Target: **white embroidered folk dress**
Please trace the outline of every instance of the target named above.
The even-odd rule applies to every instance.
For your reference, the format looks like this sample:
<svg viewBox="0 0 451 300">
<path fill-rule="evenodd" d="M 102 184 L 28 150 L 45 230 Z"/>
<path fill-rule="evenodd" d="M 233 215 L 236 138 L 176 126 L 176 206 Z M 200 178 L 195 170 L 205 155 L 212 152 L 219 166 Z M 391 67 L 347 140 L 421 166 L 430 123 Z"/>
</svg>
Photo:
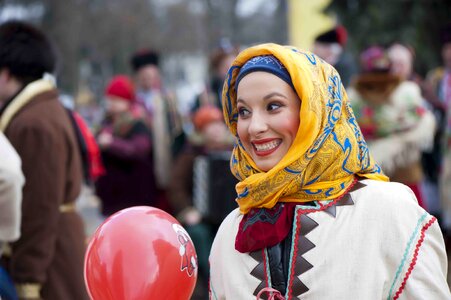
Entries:
<svg viewBox="0 0 451 300">
<path fill-rule="evenodd" d="M 363 180 L 358 183 L 363 187 L 350 193 L 338 201 L 316 202 L 315 206 L 297 205 L 294 218 L 290 262 L 290 270 L 285 299 L 319 300 L 324 299 L 344 300 L 357 299 L 425 299 L 432 300 L 451 299 L 451 295 L 446 281 L 447 271 L 447 259 L 443 238 L 436 219 L 423 210 L 417 203 L 414 195 L 408 187 L 398 183 L 390 183 L 371 180 Z M 223 222 L 214 241 L 210 257 L 211 272 L 210 285 L 210 299 L 246 300 L 256 299 L 256 294 L 263 288 L 271 285 L 271 281 L 266 249 L 250 253 L 241 253 L 235 250 L 235 239 L 242 216 L 236 208 Z"/>
</svg>

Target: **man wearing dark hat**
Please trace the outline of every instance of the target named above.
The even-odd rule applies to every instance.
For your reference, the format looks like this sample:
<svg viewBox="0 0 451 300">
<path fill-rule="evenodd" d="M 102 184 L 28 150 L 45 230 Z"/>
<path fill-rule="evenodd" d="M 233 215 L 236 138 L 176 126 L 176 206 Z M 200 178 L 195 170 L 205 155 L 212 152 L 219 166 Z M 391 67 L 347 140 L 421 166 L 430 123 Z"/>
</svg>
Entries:
<svg viewBox="0 0 451 300">
<path fill-rule="evenodd" d="M 313 46 L 313 52 L 320 57 L 333 66 L 334 66 L 340 75 L 342 82 L 345 87 L 349 86 L 352 77 L 357 71 L 356 65 L 352 58 L 345 50 L 347 39 L 347 31 L 343 26 L 339 25 L 317 36 Z"/>
<path fill-rule="evenodd" d="M 160 203 L 164 209 L 167 204 L 165 190 L 169 182 L 170 171 L 173 157 L 178 154 L 184 142 L 184 137 L 181 118 L 178 112 L 176 99 L 173 94 L 165 90 L 162 83 L 159 66 L 159 55 L 155 51 L 149 50 L 144 50 L 138 52 L 131 57 L 131 65 L 134 72 L 136 87 L 136 95 L 138 102 L 144 105 L 151 118 L 152 127 L 153 147 L 154 169 L 157 187 L 161 192 Z"/>
<path fill-rule="evenodd" d="M 11 244 L 8 252 L 3 252 L 4 265 L 15 283 L 19 299 L 72 300 L 81 300 L 88 299 L 83 278 L 83 262 L 85 247 L 84 225 L 76 210 L 74 203 L 80 192 L 82 181 L 82 164 L 74 130 L 66 110 L 58 100 L 58 91 L 50 74 L 55 70 L 56 57 L 53 47 L 44 33 L 28 24 L 18 21 L 11 21 L 0 25 L 0 129 L 10 141 L 22 160 L 22 169 L 26 182 L 23 191 L 21 236 L 18 241 Z"/>
<path fill-rule="evenodd" d="M 135 78 L 137 89 L 137 95 L 144 104 L 149 111 L 152 107 L 152 94 L 156 91 L 161 89 L 161 81 L 159 67 L 159 56 L 156 52 L 149 50 L 142 50 L 134 55 L 131 60 L 132 69 L 135 74 Z"/>
</svg>

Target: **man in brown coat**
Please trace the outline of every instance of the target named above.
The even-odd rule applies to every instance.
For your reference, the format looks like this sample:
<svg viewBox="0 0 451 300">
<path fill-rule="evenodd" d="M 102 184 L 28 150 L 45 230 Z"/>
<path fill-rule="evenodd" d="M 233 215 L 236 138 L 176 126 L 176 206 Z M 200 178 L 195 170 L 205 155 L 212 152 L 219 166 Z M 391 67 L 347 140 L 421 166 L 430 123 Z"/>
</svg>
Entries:
<svg viewBox="0 0 451 300">
<path fill-rule="evenodd" d="M 83 279 L 84 231 L 82 220 L 75 210 L 74 202 L 80 192 L 82 177 L 80 155 L 76 142 L 75 134 L 67 113 L 58 100 L 58 93 L 54 83 L 47 74 L 53 72 L 56 62 L 55 53 L 47 37 L 37 29 L 25 23 L 17 21 L 10 21 L 0 26 L 0 128 L 17 151 L 22 161 L 22 168 L 26 181 L 23 192 L 21 238 L 11 245 L 11 251 L 6 260 L 5 265 L 15 283 L 20 299 L 68 300 L 87 300 Z"/>
</svg>

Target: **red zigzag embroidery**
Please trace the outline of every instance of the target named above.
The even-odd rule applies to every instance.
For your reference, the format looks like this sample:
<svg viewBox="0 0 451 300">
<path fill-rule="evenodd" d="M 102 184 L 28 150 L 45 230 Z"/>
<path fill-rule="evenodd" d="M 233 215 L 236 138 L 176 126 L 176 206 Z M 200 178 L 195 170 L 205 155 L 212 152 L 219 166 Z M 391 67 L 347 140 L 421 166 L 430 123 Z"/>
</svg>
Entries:
<svg viewBox="0 0 451 300">
<path fill-rule="evenodd" d="M 404 289 L 408 279 L 415 266 L 417 259 L 419 250 L 424 240 L 425 235 L 425 231 L 436 221 L 436 217 L 432 217 L 432 218 L 429 222 L 425 224 L 421 230 L 421 235 L 416 245 L 413 258 L 411 262 L 408 270 L 406 274 L 400 287 L 396 293 L 393 299 L 395 300 L 399 298 Z"/>
</svg>

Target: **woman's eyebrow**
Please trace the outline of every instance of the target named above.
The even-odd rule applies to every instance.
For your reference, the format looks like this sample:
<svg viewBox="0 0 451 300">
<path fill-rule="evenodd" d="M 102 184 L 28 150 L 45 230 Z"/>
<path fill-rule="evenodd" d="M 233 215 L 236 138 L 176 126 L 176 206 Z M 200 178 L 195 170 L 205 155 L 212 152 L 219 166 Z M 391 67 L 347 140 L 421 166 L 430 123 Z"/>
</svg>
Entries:
<svg viewBox="0 0 451 300">
<path fill-rule="evenodd" d="M 263 97 L 265 98 L 262 99 L 267 100 L 275 96 L 279 96 L 284 98 L 288 98 L 286 96 L 277 92 L 273 92 L 269 94 Z"/>
<path fill-rule="evenodd" d="M 284 95 L 280 93 L 276 92 L 272 92 L 263 97 L 263 100 L 267 101 L 268 100 L 275 96 L 277 96 L 282 97 L 286 99 L 288 98 Z M 246 102 L 245 100 L 241 98 L 237 98 L 237 103 L 241 103 L 246 104 Z"/>
</svg>

